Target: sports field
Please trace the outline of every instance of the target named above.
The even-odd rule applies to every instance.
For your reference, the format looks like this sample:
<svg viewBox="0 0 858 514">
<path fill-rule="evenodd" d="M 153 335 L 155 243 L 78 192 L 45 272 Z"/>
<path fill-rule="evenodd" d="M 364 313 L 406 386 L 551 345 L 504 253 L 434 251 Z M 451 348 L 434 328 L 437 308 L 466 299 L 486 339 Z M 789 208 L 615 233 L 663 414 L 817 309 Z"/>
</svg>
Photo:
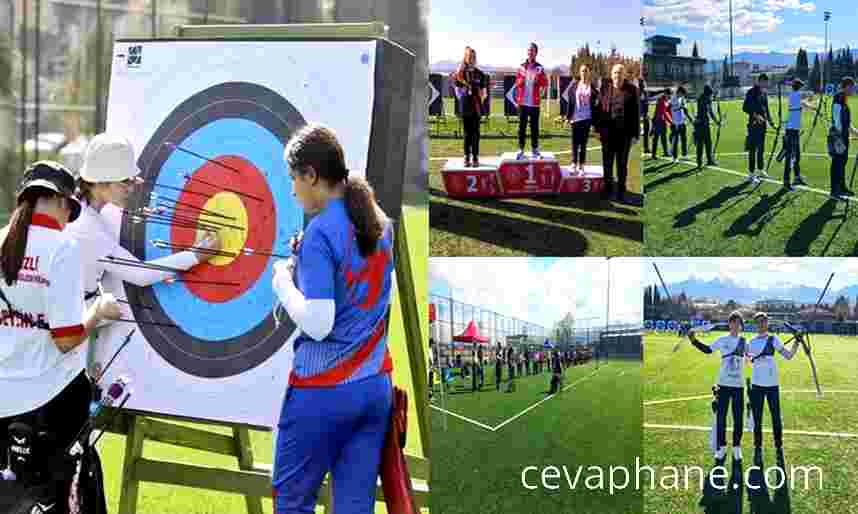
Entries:
<svg viewBox="0 0 858 514">
<path fill-rule="evenodd" d="M 640 255 L 643 227 L 640 217 L 641 191 L 639 145 L 632 149 L 627 187 L 632 205 L 603 200 L 593 194 L 582 194 L 506 199 L 453 199 L 448 197 L 444 188 L 441 170 L 449 158 L 461 158 L 463 154 L 463 137 L 456 118 L 448 115 L 443 123 L 431 124 L 429 176 L 430 206 L 430 242 L 433 256 L 592 256 Z M 483 125 L 480 147 L 481 157 L 498 156 L 503 153 L 518 150 L 517 131 L 517 118 L 508 123 L 503 114 L 503 99 L 494 99 L 490 121 Z M 568 165 L 571 159 L 570 129 L 554 122 L 560 111 L 553 101 L 549 118 L 540 118 L 541 131 L 540 151 L 556 153 L 562 165 Z M 587 155 L 587 162 L 601 164 L 601 148 L 598 138 L 591 133 Z M 527 150 L 530 145 L 528 131 Z"/>
<path fill-rule="evenodd" d="M 792 490 L 787 492 L 793 513 L 845 514 L 858 512 L 858 492 L 854 486 L 858 477 L 858 338 L 816 334 L 812 339 L 814 357 L 824 397 L 817 399 L 808 360 L 800 349 L 790 362 L 776 355 L 780 375 L 781 405 L 784 428 L 784 449 L 787 477 L 799 466 L 816 466 L 821 469 L 822 484 L 820 488 L 817 474 L 805 490 L 803 474 L 796 472 Z M 643 448 L 646 464 L 655 468 L 657 473 L 667 467 L 701 466 L 707 472 L 714 463 L 709 447 L 709 428 L 712 422 L 711 387 L 716 382 L 720 360 L 719 355 L 704 355 L 685 341 L 676 352 L 671 351 L 679 338 L 674 334 L 649 333 L 644 339 L 646 358 L 643 376 L 644 443 Z M 698 488 L 685 489 L 681 481 L 678 488 L 645 490 L 645 513 L 703 512 L 697 505 L 702 495 Z M 763 417 L 764 468 L 775 466 L 775 454 L 770 430 L 771 420 L 766 406 Z M 753 458 L 753 439 L 751 431 L 743 434 L 742 447 L 746 474 Z M 727 436 L 728 450 L 732 437 L 732 416 L 728 414 Z M 711 333 L 700 338 L 709 344 L 723 334 Z M 746 490 L 744 501 L 745 512 L 750 512 Z M 777 478 L 773 471 L 770 480 L 775 483 Z M 725 465 L 731 466 L 732 454 Z M 749 367 L 745 376 L 750 377 Z"/>
<path fill-rule="evenodd" d="M 659 147 L 657 161 L 648 154 L 642 158 L 646 204 L 642 217 L 646 228 L 644 255 L 675 256 L 710 256 L 733 255 L 841 256 L 858 254 L 858 201 L 847 202 L 830 199 L 830 161 L 826 148 L 826 137 L 830 120 L 824 109 L 813 132 L 814 111 L 803 111 L 801 142 L 801 172 L 808 186 L 797 186 L 795 193 L 782 189 L 784 163 L 772 158 L 768 178 L 756 185 L 746 181 L 748 162 L 744 147 L 747 117 L 742 111 L 742 100 L 720 102 L 724 120 L 716 158 L 718 165 L 696 170 L 696 152 L 689 127 L 688 159 L 675 163 L 664 157 L 663 148 Z M 847 187 L 853 178 L 856 145 L 853 141 L 846 170 Z M 768 164 L 775 137 L 775 131 L 770 129 L 766 137 L 765 160 Z M 778 122 L 777 95 L 771 95 L 769 105 L 776 127 Z M 784 90 L 783 117 L 787 117 L 787 98 Z M 714 145 L 718 128 L 713 124 L 711 131 Z M 852 110 L 858 109 L 858 99 L 852 98 Z M 783 141 L 782 134 L 777 137 L 779 152 Z M 818 97 L 808 101 L 815 105 Z"/>
<path fill-rule="evenodd" d="M 433 473 L 432 511 L 447 514 L 563 513 L 567 512 L 638 513 L 642 510 L 642 496 L 630 489 L 608 494 L 608 466 L 634 466 L 635 457 L 641 453 L 640 361 L 601 361 L 598 367 L 591 363 L 566 369 L 562 393 L 548 397 L 549 374 L 517 378 L 515 392 L 496 392 L 493 366 L 486 366 L 486 383 L 481 392 L 472 393 L 470 379 L 462 382 L 463 388 L 452 388 L 442 399 L 437 383 L 432 404 L 432 449 L 433 469 L 443 471 Z M 590 491 L 584 485 L 588 466 L 601 466 L 607 476 L 602 490 L 592 481 Z M 558 479 L 547 482 L 556 489 L 545 489 L 540 482 L 540 475 L 550 465 L 560 469 Z M 525 476 L 526 483 L 539 489 L 526 489 L 522 480 L 522 472 L 528 465 L 538 468 Z M 584 469 L 574 491 L 566 480 L 574 482 L 579 465 Z"/>
<path fill-rule="evenodd" d="M 147 513 L 208 514 L 241 513 L 246 512 L 244 497 L 237 495 L 172 486 L 142 483 L 140 487 L 138 511 Z M 416 403 L 411 382 L 398 296 L 394 298 L 392 313 L 389 342 L 394 364 L 394 382 L 409 391 L 409 431 L 407 452 L 414 455 L 423 455 L 415 407 Z M 405 221 L 407 225 L 413 270 L 419 300 L 418 305 L 419 311 L 427 317 L 423 321 L 425 327 L 428 322 L 428 307 L 426 302 L 428 250 L 426 238 L 428 223 L 428 212 L 425 204 L 404 207 Z M 99 452 L 103 463 L 109 512 L 117 512 L 119 499 L 125 444 L 125 436 L 106 434 L 99 443 Z M 147 442 L 144 448 L 144 457 L 154 459 L 238 470 L 237 461 L 233 458 L 157 443 Z M 272 459 L 272 435 L 266 432 L 251 432 L 255 460 L 262 463 L 270 463 Z M 271 499 L 263 499 L 264 512 L 272 512 Z M 230 434 L 230 430 L 205 427 L 205 429 Z M 379 513 L 386 512 L 381 502 L 376 508 Z"/>
</svg>

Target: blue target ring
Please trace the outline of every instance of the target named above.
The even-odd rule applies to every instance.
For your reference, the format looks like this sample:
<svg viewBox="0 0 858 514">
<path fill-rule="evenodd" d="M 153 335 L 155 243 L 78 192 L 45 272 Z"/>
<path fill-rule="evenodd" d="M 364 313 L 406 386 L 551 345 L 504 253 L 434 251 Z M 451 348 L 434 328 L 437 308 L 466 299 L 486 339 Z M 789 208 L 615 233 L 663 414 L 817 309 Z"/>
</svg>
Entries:
<svg viewBox="0 0 858 514">
<path fill-rule="evenodd" d="M 283 155 L 284 145 L 274 134 L 252 121 L 236 118 L 224 118 L 211 123 L 195 131 L 184 140 L 182 145 L 202 155 L 213 156 L 221 154 L 240 155 L 253 163 L 262 173 L 275 201 L 276 208 L 277 229 L 271 252 L 283 255 L 291 254 L 288 242 L 290 237 L 302 229 L 304 216 L 301 208 L 293 198 L 291 181 Z M 216 341 L 238 337 L 259 324 L 269 315 L 275 302 L 275 295 L 272 288 L 272 261 L 270 260 L 263 275 L 259 277 L 249 291 L 225 303 L 212 303 L 198 297 L 182 283 L 160 283 L 153 286 L 153 291 L 168 316 L 188 333 L 200 339 Z M 180 151 L 173 152 L 161 168 L 158 183 L 177 188 L 195 187 L 183 177 L 201 164 L 198 157 Z M 150 240 L 170 240 L 170 226 L 146 225 L 145 239 Z M 156 247 L 150 244 L 145 247 L 145 261 L 172 254 L 171 250 Z M 156 201 L 151 198 L 149 206 L 156 207 Z M 227 325 L 222 321 L 227 319 L 231 320 Z M 169 198 L 176 195 L 163 194 Z"/>
<path fill-rule="evenodd" d="M 292 135 L 307 122 L 289 101 L 267 87 L 244 82 L 228 82 L 213 86 L 190 97 L 168 114 L 143 149 L 138 160 L 144 182 L 135 192 L 127 207 L 132 210 L 153 206 L 152 194 L 175 199 L 182 194 L 157 188 L 156 184 L 183 189 L 198 189 L 183 176 L 192 175 L 206 161 L 178 149 L 179 147 L 210 158 L 220 155 L 234 155 L 258 170 L 273 199 L 275 223 L 270 247 L 253 249 L 289 256 L 288 239 L 305 225 L 306 219 L 294 197 L 287 166 L 283 160 L 283 149 Z M 148 344 L 171 365 L 191 375 L 208 378 L 219 378 L 238 375 L 263 363 L 283 346 L 297 327 L 284 313 L 280 324 L 275 324 L 272 311 L 276 300 L 271 285 L 273 258 L 270 258 L 247 290 L 220 303 L 207 301 L 180 282 L 141 287 L 125 283 L 133 314 Z M 134 222 L 131 215 L 124 214 L 121 234 L 121 244 L 143 261 L 165 256 L 173 251 L 156 248 L 152 243 L 155 239 L 171 241 L 171 226 Z M 254 219 L 247 217 L 248 231 L 252 230 Z M 222 268 L 232 274 L 231 263 Z"/>
</svg>

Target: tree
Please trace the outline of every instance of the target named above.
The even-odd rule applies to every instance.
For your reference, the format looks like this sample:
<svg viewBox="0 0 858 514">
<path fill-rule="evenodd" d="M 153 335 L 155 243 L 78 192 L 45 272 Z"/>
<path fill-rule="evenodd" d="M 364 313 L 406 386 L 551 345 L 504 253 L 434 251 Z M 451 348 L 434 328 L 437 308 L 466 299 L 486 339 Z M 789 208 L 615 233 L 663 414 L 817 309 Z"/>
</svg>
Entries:
<svg viewBox="0 0 858 514">
<path fill-rule="evenodd" d="M 820 79 L 821 75 L 821 65 L 818 53 L 815 57 L 813 67 L 808 78 L 809 85 L 814 92 L 819 92 Z"/>
<path fill-rule="evenodd" d="M 802 48 L 800 48 L 797 53 L 795 68 L 795 75 L 804 80 L 808 80 L 809 70 L 809 66 L 807 52 Z"/>
<path fill-rule="evenodd" d="M 738 307 L 738 304 L 732 299 L 730 299 L 725 306 L 728 311 L 731 312 L 735 311 Z"/>
<path fill-rule="evenodd" d="M 575 326 L 574 315 L 571 313 L 567 313 L 563 318 L 556 323 L 552 331 L 552 336 L 557 343 L 569 344 L 574 340 Z"/>
<path fill-rule="evenodd" d="M 693 47 L 692 53 L 692 57 L 697 58 L 699 58 L 699 53 L 697 43 L 695 40 Z"/>
<path fill-rule="evenodd" d="M 842 295 L 837 298 L 832 310 L 837 320 L 841 322 L 847 320 L 849 313 L 849 305 L 848 298 Z"/>
</svg>

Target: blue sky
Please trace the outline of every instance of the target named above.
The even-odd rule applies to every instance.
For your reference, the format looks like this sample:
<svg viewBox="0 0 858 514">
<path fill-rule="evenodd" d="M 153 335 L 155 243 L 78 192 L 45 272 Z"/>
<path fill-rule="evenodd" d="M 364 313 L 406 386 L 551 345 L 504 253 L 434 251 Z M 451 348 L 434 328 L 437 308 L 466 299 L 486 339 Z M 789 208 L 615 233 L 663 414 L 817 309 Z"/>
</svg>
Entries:
<svg viewBox="0 0 858 514">
<path fill-rule="evenodd" d="M 551 329 L 556 321 L 569 312 L 583 322 L 578 326 L 594 326 L 605 323 L 608 261 L 603 258 L 429 258 L 430 293 L 446 296 L 452 295 L 455 300 L 491 309 L 500 314 L 521 319 Z M 611 322 L 642 322 L 642 288 L 641 284 L 642 260 L 634 258 L 610 259 L 611 279 Z"/>
<path fill-rule="evenodd" d="M 798 0 L 733 0 L 734 26 L 734 52 L 777 52 L 794 54 L 800 47 L 812 52 L 822 51 L 825 46 L 825 31 L 823 12 L 827 10 L 833 13 L 829 27 L 831 44 L 836 48 L 858 46 L 858 34 L 854 29 L 858 24 L 858 11 L 853 0 L 826 0 L 817 2 Z M 721 60 L 729 51 L 729 29 L 728 0 L 643 0 L 643 15 L 646 20 L 644 32 L 647 37 L 654 34 L 675 36 L 683 38 L 683 45 L 680 50 L 681 55 L 690 55 L 692 44 L 696 39 L 702 58 Z"/>
<path fill-rule="evenodd" d="M 858 283 L 858 259 L 851 258 L 668 258 L 646 259 L 644 274 L 647 284 L 658 284 L 658 278 L 652 266 L 653 260 L 659 268 L 665 280 L 669 283 L 679 282 L 693 276 L 706 280 L 715 278 L 730 279 L 741 284 L 757 288 L 767 288 L 779 283 L 783 283 L 823 288 L 831 272 L 836 273 L 830 287 L 835 290 Z"/>
<path fill-rule="evenodd" d="M 442 60 L 460 60 L 465 46 L 472 46 L 477 50 L 479 62 L 499 66 L 513 66 L 524 60 L 529 42 L 534 40 L 540 47 L 538 59 L 544 66 L 568 65 L 571 55 L 587 41 L 594 50 L 598 39 L 602 51 L 608 51 L 613 43 L 623 54 L 639 55 L 641 51 L 640 12 L 640 0 L 621 0 L 606 2 L 593 2 L 546 0 L 430 0 L 429 34 L 430 64 Z"/>
</svg>

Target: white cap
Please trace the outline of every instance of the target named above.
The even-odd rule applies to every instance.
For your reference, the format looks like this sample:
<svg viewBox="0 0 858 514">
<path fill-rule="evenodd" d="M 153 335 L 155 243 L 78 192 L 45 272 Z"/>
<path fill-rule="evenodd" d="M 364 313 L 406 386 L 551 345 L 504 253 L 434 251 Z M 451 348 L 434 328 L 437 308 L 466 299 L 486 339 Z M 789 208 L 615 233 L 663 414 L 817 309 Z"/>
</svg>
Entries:
<svg viewBox="0 0 858 514">
<path fill-rule="evenodd" d="M 80 170 L 80 176 L 83 180 L 94 183 L 105 182 L 119 182 L 139 175 L 141 171 L 137 165 L 132 144 L 125 137 L 107 133 L 103 133 L 95 136 L 89 143 L 84 154 L 83 164 Z"/>
</svg>

